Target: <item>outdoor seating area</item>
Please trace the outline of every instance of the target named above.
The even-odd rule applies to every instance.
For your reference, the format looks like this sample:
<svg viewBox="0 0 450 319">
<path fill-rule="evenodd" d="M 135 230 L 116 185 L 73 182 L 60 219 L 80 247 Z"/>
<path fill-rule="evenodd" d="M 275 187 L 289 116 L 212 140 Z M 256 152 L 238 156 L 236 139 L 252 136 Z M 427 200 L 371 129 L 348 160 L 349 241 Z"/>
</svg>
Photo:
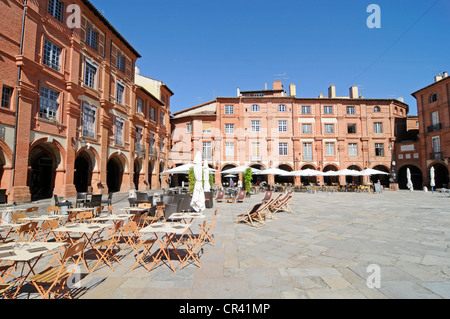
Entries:
<svg viewBox="0 0 450 319">
<path fill-rule="evenodd" d="M 175 206 L 175 210 L 170 210 L 173 204 L 167 202 L 167 196 L 155 205 L 150 202 L 141 202 L 136 206 L 116 208 L 112 205 L 102 206 L 101 196 L 82 203 L 86 198 L 77 197 L 77 204 L 84 207 L 59 206 L 55 205 L 40 209 L 34 206 L 22 209 L 12 207 L 1 210 L 0 237 L 0 296 L 6 299 L 28 298 L 32 295 L 42 299 L 65 298 L 79 298 L 82 293 L 71 286 L 72 277 L 78 268 L 89 274 L 107 269 L 112 272 L 126 259 L 132 259 L 131 272 L 141 268 L 148 272 L 165 265 L 175 273 L 190 265 L 201 268 L 200 252 L 205 244 L 214 245 L 213 232 L 217 211 L 210 219 L 203 213 L 191 212 L 187 210 L 177 211 L 183 206 Z M 179 198 L 178 205 L 184 198 Z"/>
</svg>

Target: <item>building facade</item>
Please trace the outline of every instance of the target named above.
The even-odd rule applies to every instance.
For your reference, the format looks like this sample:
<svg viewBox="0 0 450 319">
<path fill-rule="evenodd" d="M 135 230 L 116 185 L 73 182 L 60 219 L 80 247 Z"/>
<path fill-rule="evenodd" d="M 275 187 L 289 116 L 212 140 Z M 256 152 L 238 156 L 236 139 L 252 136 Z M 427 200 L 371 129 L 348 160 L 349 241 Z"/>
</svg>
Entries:
<svg viewBox="0 0 450 319">
<path fill-rule="evenodd" d="M 172 149 L 169 168 L 192 162 L 194 153 L 200 150 L 211 166 L 219 172 L 237 166 L 245 165 L 261 169 L 276 168 L 293 171 L 309 168 L 322 171 L 339 170 L 349 168 L 361 171 L 367 168 L 374 168 L 387 172 L 391 171 L 398 119 L 407 119 L 408 105 L 396 99 L 366 99 L 359 95 L 358 87 L 354 86 L 349 90 L 349 96 L 337 97 L 335 85 L 330 86 L 328 97 L 321 95 L 317 98 L 303 98 L 297 97 L 295 84 L 290 85 L 289 94 L 284 90 L 281 81 L 275 81 L 272 90 L 248 91 L 238 91 L 238 97 L 219 97 L 214 100 L 173 114 L 172 120 Z M 303 181 L 299 178 L 286 178 L 269 176 L 267 182 L 271 184 L 278 182 L 291 182 L 298 185 Z M 318 178 L 322 182 L 349 182 L 344 176 L 337 180 Z M 220 185 L 222 176 L 216 173 L 216 184 Z M 389 178 L 385 178 L 382 183 L 389 186 Z"/>
<path fill-rule="evenodd" d="M 419 153 L 420 163 L 415 164 L 411 163 L 411 169 L 422 175 L 423 186 L 430 186 L 430 171 L 433 166 L 435 169 L 435 180 L 436 188 L 449 187 L 450 136 L 450 78 L 446 72 L 435 77 L 435 82 L 411 94 L 417 99 L 418 119 L 420 124 L 419 139 Z"/>
<path fill-rule="evenodd" d="M 7 190 L 8 202 L 26 202 L 31 200 L 50 197 L 54 194 L 65 197 L 72 197 L 78 192 L 90 191 L 96 193 L 127 191 L 133 187 L 146 188 L 161 186 L 161 181 L 149 176 L 148 167 L 150 159 L 147 148 L 136 145 L 150 145 L 150 130 L 167 137 L 164 127 L 167 123 L 170 112 L 170 96 L 163 87 L 157 97 L 149 95 L 135 83 L 135 64 L 140 55 L 92 4 L 86 0 L 63 1 L 58 0 L 15 1 L 8 0 L 0 2 L 0 10 L 5 18 L 0 21 L 0 61 L 2 98 L 0 110 L 0 134 L 1 188 Z M 149 119 L 151 107 L 159 114 L 165 114 L 164 124 L 158 116 L 153 120 Z M 166 151 L 152 154 L 154 163 L 161 161 L 160 156 L 165 157 Z M 163 95 L 168 99 L 164 102 L 160 100 Z"/>
</svg>

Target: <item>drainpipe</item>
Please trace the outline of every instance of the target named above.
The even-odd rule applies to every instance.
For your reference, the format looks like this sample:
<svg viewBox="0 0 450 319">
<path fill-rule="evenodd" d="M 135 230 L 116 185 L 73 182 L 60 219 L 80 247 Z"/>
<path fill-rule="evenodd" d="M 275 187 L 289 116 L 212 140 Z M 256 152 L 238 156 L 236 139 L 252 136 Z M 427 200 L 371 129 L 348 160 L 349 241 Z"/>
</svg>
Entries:
<svg viewBox="0 0 450 319">
<path fill-rule="evenodd" d="M 11 187 L 14 187 L 15 173 L 16 156 L 17 142 L 17 130 L 19 111 L 19 90 L 22 70 L 22 66 L 18 66 L 17 86 L 16 103 L 15 122 L 15 126 L 14 133 L 15 131 L 13 150 L 12 166 L 12 170 Z M 26 17 L 27 7 L 27 0 L 24 0 L 24 7 L 22 25 L 21 37 L 20 44 L 19 55 L 21 56 L 23 53 L 24 34 Z"/>
</svg>

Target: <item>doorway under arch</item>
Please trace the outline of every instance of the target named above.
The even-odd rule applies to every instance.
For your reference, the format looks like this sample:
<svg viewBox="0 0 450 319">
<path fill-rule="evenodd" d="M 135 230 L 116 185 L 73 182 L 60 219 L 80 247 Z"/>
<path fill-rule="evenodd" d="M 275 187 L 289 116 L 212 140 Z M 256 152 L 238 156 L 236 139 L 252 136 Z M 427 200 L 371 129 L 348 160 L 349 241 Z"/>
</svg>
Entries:
<svg viewBox="0 0 450 319">
<path fill-rule="evenodd" d="M 346 184 L 350 184 L 361 185 L 363 184 L 363 177 L 361 176 L 346 176 Z M 354 170 L 360 172 L 361 170 L 362 169 L 358 166 L 356 165 L 352 165 L 347 168 L 350 170 Z"/>
<path fill-rule="evenodd" d="M 331 185 L 332 183 L 339 184 L 339 176 L 325 176 L 323 177 L 324 181 L 324 184 L 327 185 Z M 324 173 L 332 171 L 337 172 L 339 169 L 334 165 L 328 165 L 324 167 L 323 171 Z"/>
<path fill-rule="evenodd" d="M 81 153 L 75 160 L 74 184 L 78 193 L 88 192 L 89 185 L 91 187 L 92 168 L 88 159 Z"/>
<path fill-rule="evenodd" d="M 449 182 L 449 172 L 447 168 L 444 164 L 440 163 L 435 163 L 429 168 L 434 167 L 435 169 L 435 189 L 442 188 L 448 188 Z"/>
<path fill-rule="evenodd" d="M 401 167 L 398 172 L 398 180 L 399 188 L 402 189 L 408 189 L 407 184 L 407 170 L 409 167 L 411 174 L 411 178 L 413 185 L 414 189 L 417 190 L 422 189 L 423 183 L 423 177 L 422 172 L 417 166 L 411 165 L 404 165 L 406 166 Z"/>
<path fill-rule="evenodd" d="M 381 185 L 385 187 L 385 188 L 389 188 L 390 180 L 389 182 L 390 177 L 390 172 L 389 168 L 383 165 L 377 165 L 379 166 L 375 166 L 373 169 L 388 173 L 389 173 L 389 175 L 380 174 L 378 175 L 374 175 L 370 176 L 371 180 L 371 182 L 376 183 L 378 182 L 378 179 L 380 181 Z"/>
<path fill-rule="evenodd" d="M 119 192 L 122 184 L 123 173 L 124 171 L 123 167 L 120 161 L 117 157 L 113 157 L 108 161 L 107 166 L 107 186 L 110 193 Z"/>
</svg>

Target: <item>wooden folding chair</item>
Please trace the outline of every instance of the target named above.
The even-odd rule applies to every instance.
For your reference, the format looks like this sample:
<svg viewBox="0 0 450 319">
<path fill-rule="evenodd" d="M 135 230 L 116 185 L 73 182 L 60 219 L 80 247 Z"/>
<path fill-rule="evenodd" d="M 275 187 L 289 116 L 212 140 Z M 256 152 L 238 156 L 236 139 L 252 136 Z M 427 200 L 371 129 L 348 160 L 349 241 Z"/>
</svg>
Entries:
<svg viewBox="0 0 450 319">
<path fill-rule="evenodd" d="M 25 213 L 21 212 L 16 212 L 18 213 L 13 213 L 11 216 L 11 223 L 16 224 L 24 224 L 25 222 L 20 219 L 23 219 L 27 217 L 27 215 Z"/>
<path fill-rule="evenodd" d="M 266 220 L 266 215 L 261 212 L 266 208 L 267 204 L 262 203 L 258 203 L 245 213 L 237 216 L 239 218 L 238 219 L 235 223 L 237 224 L 243 222 L 248 224 L 253 227 L 260 227 L 264 225 Z"/>
<path fill-rule="evenodd" d="M 35 215 L 36 213 L 39 209 L 39 207 L 30 207 L 28 208 L 27 208 L 25 212 L 27 216 L 28 215 Z"/>
<path fill-rule="evenodd" d="M 95 208 L 95 214 L 94 212 L 93 216 L 98 217 L 100 216 L 104 208 L 104 206 L 99 206 Z"/>
<path fill-rule="evenodd" d="M 30 222 L 28 223 L 23 225 L 19 228 L 18 233 L 18 238 L 19 240 L 28 241 L 33 241 L 33 240 L 37 234 L 38 226 L 38 222 Z"/>
<path fill-rule="evenodd" d="M 113 231 L 110 234 L 106 239 L 95 242 L 92 246 L 94 254 L 99 258 L 95 266 L 93 267 L 92 272 L 99 266 L 105 263 L 114 271 L 114 268 L 111 263 L 114 258 L 120 265 L 120 261 L 116 255 L 115 248 L 117 251 L 121 251 L 118 241 L 118 237 L 115 235 L 120 232 L 120 230 L 123 226 L 123 221 L 118 221 L 120 222 L 115 223 Z"/>
<path fill-rule="evenodd" d="M 32 276 L 29 280 L 35 287 L 44 299 L 53 299 L 57 296 L 60 296 L 72 299 L 69 292 L 65 287 L 69 278 L 77 271 L 77 264 L 81 261 L 85 247 L 85 242 L 79 242 L 67 248 L 61 261 L 63 263 L 58 267 L 50 267 L 36 275 Z M 74 260 L 74 264 L 68 267 L 69 260 Z M 76 260 L 74 256 L 78 256 Z"/>
<path fill-rule="evenodd" d="M 4 299 L 13 299 L 13 297 L 11 293 L 10 294 L 10 289 L 15 285 L 14 283 L 11 283 L 7 284 L 0 284 L 0 294 L 3 295 Z"/>
<path fill-rule="evenodd" d="M 161 220 L 165 222 L 165 215 L 164 213 L 165 205 L 158 205 L 156 208 L 155 212 L 155 216 L 150 216 L 149 214 L 144 218 L 145 224 L 145 226 L 144 227 L 156 222 L 161 221 Z"/>
<path fill-rule="evenodd" d="M 93 218 L 93 214 L 92 211 L 84 211 L 86 212 L 81 212 L 77 214 L 77 218 L 80 223 L 87 223 L 91 221 L 89 220 Z"/>
<path fill-rule="evenodd" d="M 64 224 L 74 223 L 77 222 L 77 217 L 78 213 L 76 212 L 70 212 L 68 216 L 67 215 L 67 219 Z"/>
<path fill-rule="evenodd" d="M 212 232 L 213 228 L 214 228 L 217 217 L 217 210 L 216 210 L 213 216 L 213 218 L 210 224 L 206 224 L 206 222 L 205 220 L 201 226 L 200 224 L 200 231 L 203 235 L 204 241 L 208 241 L 210 243 L 214 246 L 215 246 L 214 239 L 213 241 L 214 235 Z"/>
<path fill-rule="evenodd" d="M 48 206 L 46 209 L 48 215 L 59 215 L 60 211 L 58 206 Z"/>
</svg>

